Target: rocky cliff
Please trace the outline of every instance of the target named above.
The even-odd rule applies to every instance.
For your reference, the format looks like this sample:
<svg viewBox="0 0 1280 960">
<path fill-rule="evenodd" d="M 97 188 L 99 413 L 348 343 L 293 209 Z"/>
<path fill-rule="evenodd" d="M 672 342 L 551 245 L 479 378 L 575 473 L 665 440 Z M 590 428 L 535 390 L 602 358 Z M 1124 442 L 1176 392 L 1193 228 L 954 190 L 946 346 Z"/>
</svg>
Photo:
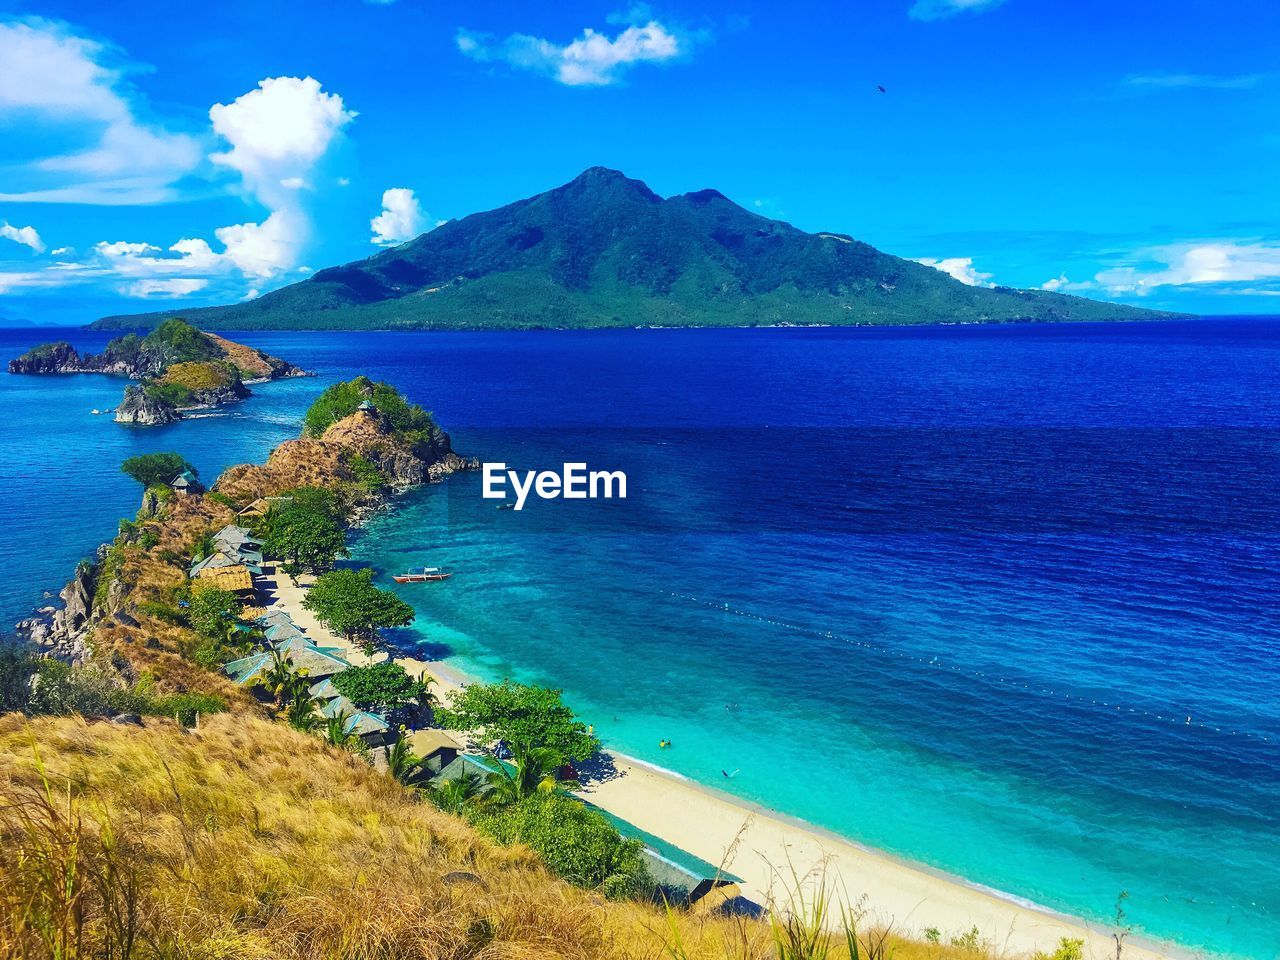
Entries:
<svg viewBox="0 0 1280 960">
<path fill-rule="evenodd" d="M 123 400 L 116 409 L 114 418 L 116 422 L 141 426 L 160 425 L 174 422 L 181 419 L 181 414 L 176 406 L 160 399 L 149 397 L 143 385 L 132 385 L 126 388 Z"/>
</svg>

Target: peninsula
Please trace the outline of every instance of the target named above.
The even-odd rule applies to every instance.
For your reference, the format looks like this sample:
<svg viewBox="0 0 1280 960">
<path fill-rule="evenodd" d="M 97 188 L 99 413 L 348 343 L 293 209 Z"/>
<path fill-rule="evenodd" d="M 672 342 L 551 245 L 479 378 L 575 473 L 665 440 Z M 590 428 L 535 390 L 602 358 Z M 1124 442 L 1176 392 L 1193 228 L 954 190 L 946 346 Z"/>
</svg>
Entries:
<svg viewBox="0 0 1280 960">
<path fill-rule="evenodd" d="M 229 467 L 207 493 L 165 482 L 173 469 L 128 471 L 145 485 L 142 507 L 62 591 L 66 606 L 37 632 L 45 657 L 0 659 L 0 733 L 0 918 L 0 953 L 35 956 L 54 937 L 89 945 L 83 956 L 126 955 L 135 938 L 183 955 L 215 948 L 228 956 L 367 957 L 518 956 L 772 960 L 778 956 L 919 960 L 1082 960 L 1106 956 L 1113 933 L 1007 901 L 956 880 L 899 862 L 609 753 L 552 689 L 460 682 L 445 665 L 407 657 L 381 638 L 378 627 L 405 624 L 413 609 L 373 583 L 373 572 L 333 568 L 351 524 L 396 492 L 472 467 L 430 415 L 388 385 L 361 378 L 328 387 L 305 416 L 303 436 L 277 446 L 264 464 Z M 668 885 L 686 850 L 703 873 L 688 890 Z M 566 761 L 588 758 L 607 773 L 582 778 Z M 1162 952 L 1127 942 L 1124 956 L 1152 960 Z M 646 845 L 659 837 L 680 847 L 658 854 Z"/>
<path fill-rule="evenodd" d="M 102 353 L 82 355 L 66 340 L 41 345 L 8 362 L 10 374 L 48 374 L 103 373 L 141 381 L 126 388 L 122 402 L 115 410 L 115 421 L 128 424 L 151 425 L 171 423 L 181 418 L 184 411 L 212 408 L 241 400 L 251 395 L 247 385 L 289 377 L 306 376 L 306 372 L 285 361 L 252 348 L 200 330 L 181 319 L 172 317 L 142 337 L 133 332 L 109 341 Z"/>
<path fill-rule="evenodd" d="M 526 199 L 442 225 L 406 243 L 355 262 L 318 271 L 313 276 L 244 303 L 188 310 L 183 314 L 211 329 L 569 329 L 613 327 L 831 326 L 1160 319 L 1175 315 L 1045 291 L 966 285 L 932 267 L 885 253 L 844 233 L 811 232 L 749 212 L 712 188 L 665 198 L 618 171 L 595 166 L 564 185 Z M 169 312 L 106 317 L 92 325 L 101 329 L 148 329 L 169 318 Z"/>
</svg>

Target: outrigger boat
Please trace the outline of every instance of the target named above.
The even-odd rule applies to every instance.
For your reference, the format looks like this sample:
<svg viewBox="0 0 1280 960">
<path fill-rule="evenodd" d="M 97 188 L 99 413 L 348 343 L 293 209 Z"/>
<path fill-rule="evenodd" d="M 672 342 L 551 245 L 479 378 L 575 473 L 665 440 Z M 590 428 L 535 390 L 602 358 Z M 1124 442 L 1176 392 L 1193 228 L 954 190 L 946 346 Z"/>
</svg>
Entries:
<svg viewBox="0 0 1280 960">
<path fill-rule="evenodd" d="M 393 576 L 393 580 L 398 583 L 414 583 L 443 581 L 452 576 L 452 572 L 447 572 L 435 567 L 424 567 L 417 571 L 412 570 L 403 574 Z"/>
</svg>

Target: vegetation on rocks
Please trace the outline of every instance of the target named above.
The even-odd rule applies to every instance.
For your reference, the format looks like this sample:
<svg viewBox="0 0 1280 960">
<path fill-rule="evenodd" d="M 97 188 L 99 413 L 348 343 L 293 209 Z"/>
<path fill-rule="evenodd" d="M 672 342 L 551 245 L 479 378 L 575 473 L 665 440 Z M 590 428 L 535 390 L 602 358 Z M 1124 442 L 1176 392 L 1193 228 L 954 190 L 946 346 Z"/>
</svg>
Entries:
<svg viewBox="0 0 1280 960">
<path fill-rule="evenodd" d="M 142 382 L 128 388 L 115 416 L 118 422 L 145 425 L 172 422 L 180 417 L 179 408 L 194 406 L 214 406 L 244 398 L 250 394 L 241 379 L 269 379 L 302 373 L 284 361 L 248 347 L 199 330 L 180 318 L 169 318 L 142 337 L 133 332 L 109 341 L 102 354 L 81 356 L 65 341 L 38 346 L 9 362 L 9 372 L 36 374 L 94 372 L 122 375 Z"/>
</svg>

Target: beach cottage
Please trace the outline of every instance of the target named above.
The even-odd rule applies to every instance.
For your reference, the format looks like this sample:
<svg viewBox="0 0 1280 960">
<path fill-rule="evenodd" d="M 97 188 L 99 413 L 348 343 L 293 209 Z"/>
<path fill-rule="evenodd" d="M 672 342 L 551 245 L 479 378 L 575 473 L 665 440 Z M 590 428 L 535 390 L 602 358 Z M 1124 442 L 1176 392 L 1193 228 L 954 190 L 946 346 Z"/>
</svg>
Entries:
<svg viewBox="0 0 1280 960">
<path fill-rule="evenodd" d="M 185 469 L 171 481 L 170 486 L 176 494 L 182 496 L 200 494 L 205 490 L 192 470 Z"/>
</svg>

